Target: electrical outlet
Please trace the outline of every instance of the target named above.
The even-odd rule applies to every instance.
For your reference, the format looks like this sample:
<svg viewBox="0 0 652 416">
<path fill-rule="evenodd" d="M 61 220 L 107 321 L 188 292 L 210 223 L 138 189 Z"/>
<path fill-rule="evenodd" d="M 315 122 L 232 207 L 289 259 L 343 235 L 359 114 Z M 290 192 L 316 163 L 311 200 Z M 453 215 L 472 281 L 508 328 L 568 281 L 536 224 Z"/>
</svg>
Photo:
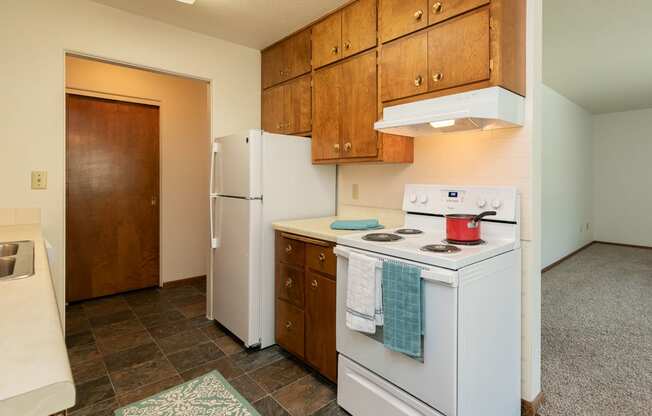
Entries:
<svg viewBox="0 0 652 416">
<path fill-rule="evenodd" d="M 354 200 L 358 200 L 359 198 L 359 185 L 357 184 L 353 184 L 352 187 L 352 199 Z"/>
<path fill-rule="evenodd" d="M 47 189 L 47 171 L 31 171 L 31 188 L 34 190 L 42 190 Z"/>
</svg>

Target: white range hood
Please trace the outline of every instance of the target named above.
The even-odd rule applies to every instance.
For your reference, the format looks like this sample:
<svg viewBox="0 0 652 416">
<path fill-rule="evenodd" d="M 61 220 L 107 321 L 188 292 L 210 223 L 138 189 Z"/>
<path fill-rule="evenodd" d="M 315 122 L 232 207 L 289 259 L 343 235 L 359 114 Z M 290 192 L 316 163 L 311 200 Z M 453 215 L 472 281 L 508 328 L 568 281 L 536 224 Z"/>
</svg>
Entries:
<svg viewBox="0 0 652 416">
<path fill-rule="evenodd" d="M 424 136 L 440 133 L 469 130 L 486 130 L 519 127 L 524 124 L 524 98 L 500 87 L 491 87 L 482 89 L 384 108 L 383 113 L 383 120 L 376 122 L 374 126 L 376 130 L 386 133 L 414 137 Z"/>
</svg>

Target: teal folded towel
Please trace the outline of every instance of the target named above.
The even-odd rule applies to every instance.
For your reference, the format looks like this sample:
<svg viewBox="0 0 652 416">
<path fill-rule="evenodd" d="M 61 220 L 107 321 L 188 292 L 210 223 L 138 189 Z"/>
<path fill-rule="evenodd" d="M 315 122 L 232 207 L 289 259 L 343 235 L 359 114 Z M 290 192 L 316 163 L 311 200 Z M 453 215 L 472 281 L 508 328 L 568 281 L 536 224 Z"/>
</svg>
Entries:
<svg viewBox="0 0 652 416">
<path fill-rule="evenodd" d="M 333 222 L 330 227 L 335 230 L 361 230 L 380 229 L 384 227 L 378 223 L 380 222 L 376 219 L 363 219 L 359 220 L 338 220 Z"/>
<path fill-rule="evenodd" d="M 392 261 L 385 261 L 383 265 L 382 280 L 382 293 L 384 314 L 383 343 L 389 349 L 419 358 L 423 357 L 422 336 L 422 295 L 421 272 L 420 268 L 403 263 Z"/>
</svg>

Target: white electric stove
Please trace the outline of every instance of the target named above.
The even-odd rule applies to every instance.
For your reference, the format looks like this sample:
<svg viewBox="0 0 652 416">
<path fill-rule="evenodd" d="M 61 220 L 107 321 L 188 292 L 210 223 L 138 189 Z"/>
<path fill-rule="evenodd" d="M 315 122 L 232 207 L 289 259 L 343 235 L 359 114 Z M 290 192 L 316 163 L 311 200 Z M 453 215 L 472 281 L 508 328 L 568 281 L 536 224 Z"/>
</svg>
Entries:
<svg viewBox="0 0 652 416">
<path fill-rule="evenodd" d="M 403 206 L 405 222 L 403 227 L 348 235 L 338 238 L 335 252 L 338 257 L 337 280 L 337 349 L 339 354 L 338 403 L 354 416 L 467 416 L 481 414 L 487 416 L 515 416 L 520 414 L 520 293 L 521 273 L 519 196 L 515 188 L 458 187 L 431 185 L 406 185 Z M 382 263 L 388 260 L 401 261 L 422 268 L 424 313 L 423 360 L 418 360 L 385 348 L 381 339 L 348 329 L 345 324 L 346 293 L 349 256 L 353 251 L 378 259 L 377 273 L 382 273 Z M 470 246 L 450 244 L 445 241 L 445 215 L 454 213 L 477 214 L 488 209 L 495 210 L 497 214 L 482 221 L 482 244 Z"/>
</svg>

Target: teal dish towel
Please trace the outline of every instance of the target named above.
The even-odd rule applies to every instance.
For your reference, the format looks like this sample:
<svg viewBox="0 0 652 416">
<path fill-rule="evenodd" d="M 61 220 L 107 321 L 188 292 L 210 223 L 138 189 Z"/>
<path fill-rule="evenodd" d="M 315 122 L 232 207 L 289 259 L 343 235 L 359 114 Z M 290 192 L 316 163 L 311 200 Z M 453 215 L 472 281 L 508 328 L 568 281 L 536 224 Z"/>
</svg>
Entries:
<svg viewBox="0 0 652 416">
<path fill-rule="evenodd" d="M 330 227 L 335 230 L 363 230 L 380 229 L 384 227 L 378 223 L 380 222 L 376 219 L 363 219 L 359 220 L 338 220 L 333 222 Z"/>
<path fill-rule="evenodd" d="M 393 261 L 385 261 L 383 265 L 382 282 L 382 292 L 384 315 L 383 342 L 387 348 L 410 356 L 419 358 L 423 356 L 422 337 L 422 298 L 421 269 L 407 264 Z"/>
</svg>

